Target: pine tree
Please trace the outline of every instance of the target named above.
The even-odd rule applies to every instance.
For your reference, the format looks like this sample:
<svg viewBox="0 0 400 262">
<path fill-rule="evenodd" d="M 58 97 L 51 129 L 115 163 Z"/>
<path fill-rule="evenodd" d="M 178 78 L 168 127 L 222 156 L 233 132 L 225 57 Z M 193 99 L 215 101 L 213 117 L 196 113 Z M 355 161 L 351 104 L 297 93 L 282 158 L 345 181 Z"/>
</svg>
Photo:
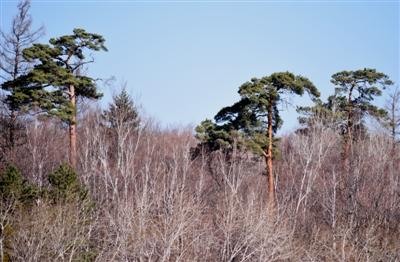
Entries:
<svg viewBox="0 0 400 262">
<path fill-rule="evenodd" d="M 129 141 L 137 135 L 139 130 L 140 120 L 137 110 L 131 97 L 126 90 L 126 83 L 119 94 L 113 96 L 113 100 L 108 109 L 103 114 L 103 119 L 105 123 L 106 130 L 110 138 L 112 149 L 110 153 L 115 167 L 120 170 L 126 164 L 124 164 L 127 159 L 126 148 L 128 145 Z"/>
<path fill-rule="evenodd" d="M 21 174 L 17 168 L 13 166 L 10 166 L 6 168 L 6 169 L 0 176 L 0 192 L 1 198 L 3 203 L 11 199 L 13 201 L 18 200 L 20 197 L 22 193 L 23 189 L 23 178 Z"/>
<path fill-rule="evenodd" d="M 73 34 L 50 39 L 49 44 L 35 44 L 31 47 L 24 50 L 23 53 L 24 59 L 35 64 L 34 68 L 27 73 L 14 80 L 3 83 L 2 88 L 11 92 L 6 101 L 10 107 L 19 109 L 34 110 L 39 113 L 56 116 L 69 125 L 69 137 L 70 141 L 69 154 L 69 159 L 71 164 L 75 169 L 77 160 L 76 143 L 76 105 L 77 97 L 97 99 L 103 95 L 97 91 L 95 80 L 93 78 L 79 74 L 81 68 L 85 65 L 93 62 L 93 59 L 87 60 L 85 53 L 90 50 L 94 51 L 107 50 L 104 44 L 105 40 L 101 35 L 89 33 L 82 29 L 74 29 Z"/>
<path fill-rule="evenodd" d="M 126 86 L 124 86 L 121 91 L 118 95 L 113 96 L 113 100 L 108 109 L 104 112 L 103 117 L 107 123 L 108 126 L 112 129 L 116 129 L 121 126 L 132 128 L 130 129 L 135 130 L 139 127 L 140 121 L 138 113 L 133 101 L 133 100 L 126 90 Z"/>
<path fill-rule="evenodd" d="M 301 115 L 298 118 L 299 123 L 304 127 L 296 131 L 297 133 L 308 134 L 310 130 L 317 128 L 327 128 L 339 133 L 342 134 L 345 132 L 345 127 L 346 117 L 342 109 L 345 101 L 339 97 L 333 95 L 328 97 L 327 102 L 323 102 L 323 101 L 319 99 L 315 99 L 314 105 L 310 106 L 305 106 L 297 107 L 296 111 Z"/>
<path fill-rule="evenodd" d="M 274 205 L 275 201 L 275 193 L 273 169 L 273 154 L 274 150 L 275 134 L 282 124 L 282 120 L 279 113 L 278 106 L 285 96 L 294 94 L 303 95 L 305 91 L 310 94 L 313 98 L 320 95 L 316 87 L 307 78 L 287 72 L 278 72 L 260 79 L 254 78 L 244 84 L 240 87 L 238 92 L 241 99 L 233 105 L 220 110 L 215 117 L 215 123 L 209 120 L 204 121 L 196 128 L 197 136 L 202 144 L 211 149 L 232 148 L 232 142 L 241 147 L 251 149 L 254 153 L 264 156 L 267 165 L 269 200 L 270 204 Z"/>
<path fill-rule="evenodd" d="M 55 171 L 49 174 L 48 178 L 50 186 L 49 196 L 51 197 L 54 202 L 59 202 L 79 200 L 84 200 L 87 196 L 87 191 L 81 184 L 75 171 L 71 167 L 66 164 L 61 164 Z"/>
<path fill-rule="evenodd" d="M 39 197 L 40 193 L 38 188 L 23 177 L 20 171 L 14 166 L 8 166 L 3 173 L 0 174 L 0 195 L 1 205 L 10 205 L 15 206 L 19 204 L 31 204 Z"/>
<path fill-rule="evenodd" d="M 374 69 L 364 68 L 364 69 L 353 71 L 342 71 L 332 75 L 331 81 L 335 86 L 335 99 L 338 99 L 342 101 L 340 105 L 339 110 L 345 115 L 346 121 L 343 135 L 344 139 L 343 144 L 343 164 L 344 168 L 347 173 L 350 171 L 349 159 L 352 147 L 353 140 L 365 131 L 364 120 L 366 115 L 367 115 L 377 118 L 384 118 L 388 114 L 385 110 L 371 104 L 375 97 L 382 95 L 382 89 L 389 85 L 394 84 L 385 73 L 378 72 Z"/>
</svg>

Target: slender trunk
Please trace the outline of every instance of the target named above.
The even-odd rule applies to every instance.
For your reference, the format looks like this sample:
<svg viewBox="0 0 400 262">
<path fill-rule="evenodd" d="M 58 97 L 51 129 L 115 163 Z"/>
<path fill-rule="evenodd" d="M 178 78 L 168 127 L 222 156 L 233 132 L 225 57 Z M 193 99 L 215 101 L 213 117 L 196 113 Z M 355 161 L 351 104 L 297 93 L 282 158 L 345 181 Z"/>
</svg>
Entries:
<svg viewBox="0 0 400 262">
<path fill-rule="evenodd" d="M 272 122 L 273 108 L 272 101 L 270 101 L 270 104 L 268 110 L 268 131 L 267 129 L 268 135 L 268 145 L 266 161 L 267 166 L 268 182 L 268 188 L 269 196 L 268 200 L 270 205 L 273 206 L 275 205 L 275 189 L 274 184 L 273 167 L 272 156 L 273 136 Z"/>
<path fill-rule="evenodd" d="M 15 129 L 17 117 L 17 113 L 14 108 L 11 108 L 10 120 L 9 125 L 9 145 L 12 150 L 15 146 L 15 135 L 16 127 Z M 14 65 L 12 73 L 12 79 L 14 82 L 17 78 L 19 74 L 20 53 L 20 47 L 19 42 L 20 40 L 18 35 L 16 38 L 16 45 L 14 61 Z"/>
<path fill-rule="evenodd" d="M 74 85 L 70 85 L 69 88 L 69 96 L 71 104 L 73 108 L 73 112 L 69 125 L 69 140 L 70 144 L 69 151 L 69 157 L 70 165 L 74 168 L 76 169 L 77 159 L 77 154 L 76 141 L 77 137 L 76 130 L 76 101 L 75 90 Z"/>
<path fill-rule="evenodd" d="M 349 157 L 351 148 L 350 147 L 351 134 L 348 133 L 351 132 L 348 128 L 347 130 L 347 134 L 345 135 L 343 149 L 343 168 L 345 173 L 348 174 L 350 170 Z"/>
<path fill-rule="evenodd" d="M 396 148 L 396 135 L 397 131 L 396 129 L 397 125 L 396 120 L 396 96 L 395 98 L 396 93 L 395 92 L 393 99 L 393 101 L 391 107 L 391 123 L 392 131 L 391 129 L 392 141 L 392 156 L 396 155 L 395 154 Z M 400 95 L 399 96 L 400 98 Z"/>
<path fill-rule="evenodd" d="M 4 254 L 3 247 L 4 243 L 2 242 L 4 242 L 3 235 L 4 229 L 2 226 L 1 231 L 2 236 L 0 238 L 0 261 L 2 262 L 7 260 L 4 258 Z"/>
<path fill-rule="evenodd" d="M 345 173 L 348 175 L 350 171 L 350 164 L 349 160 L 350 158 L 351 146 L 353 138 L 352 130 L 353 128 L 353 122 L 352 107 L 352 103 L 351 99 L 353 90 L 354 88 L 354 84 L 350 89 L 349 91 L 347 105 L 347 111 L 348 109 L 347 116 L 347 126 L 344 141 L 343 163 Z"/>
<path fill-rule="evenodd" d="M 10 148 L 14 148 L 15 144 L 15 132 L 16 128 L 15 128 L 17 117 L 17 112 L 13 110 L 11 112 L 9 126 L 9 134 Z"/>
</svg>

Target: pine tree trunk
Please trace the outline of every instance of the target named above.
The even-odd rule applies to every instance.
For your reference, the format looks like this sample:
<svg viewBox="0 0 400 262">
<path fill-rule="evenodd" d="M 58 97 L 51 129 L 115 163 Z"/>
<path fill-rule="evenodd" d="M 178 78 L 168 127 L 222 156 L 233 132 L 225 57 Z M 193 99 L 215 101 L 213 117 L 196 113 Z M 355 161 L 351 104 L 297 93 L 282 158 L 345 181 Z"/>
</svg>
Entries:
<svg viewBox="0 0 400 262">
<path fill-rule="evenodd" d="M 14 148 L 15 144 L 15 128 L 17 117 L 17 113 L 13 110 L 11 113 L 10 121 L 9 132 L 10 147 L 13 148 Z"/>
<path fill-rule="evenodd" d="M 267 163 L 268 185 L 269 198 L 268 199 L 270 205 L 273 206 L 275 205 L 275 191 L 274 182 L 273 169 L 272 154 L 273 138 L 272 119 L 273 109 L 272 102 L 271 102 L 268 109 L 268 145 L 266 161 Z"/>
<path fill-rule="evenodd" d="M 351 148 L 353 137 L 352 138 L 353 124 L 352 103 L 351 99 L 353 90 L 355 86 L 353 84 L 349 91 L 348 100 L 347 102 L 348 104 L 347 127 L 346 132 L 347 132 L 344 140 L 344 144 L 343 161 L 344 171 L 346 175 L 349 175 L 350 171 L 350 156 Z"/>
<path fill-rule="evenodd" d="M 76 141 L 77 137 L 76 130 L 76 101 L 75 90 L 74 85 L 70 85 L 69 88 L 69 96 L 73 109 L 73 113 L 71 117 L 71 120 L 69 124 L 69 140 L 70 144 L 69 151 L 69 157 L 70 165 L 74 168 L 76 169 L 77 159 L 77 154 Z"/>
<path fill-rule="evenodd" d="M 392 128 L 391 132 L 392 140 L 392 156 L 395 156 L 396 146 L 396 135 L 397 131 L 396 129 L 397 125 L 396 120 L 396 100 L 394 96 L 393 101 L 393 102 L 391 106 L 391 123 L 390 123 Z M 400 99 L 399 100 L 400 102 Z"/>
<path fill-rule="evenodd" d="M 350 146 L 352 138 L 352 136 L 350 128 L 347 128 L 347 133 L 344 140 L 343 157 L 343 165 L 344 173 L 348 175 L 350 171 L 350 165 L 349 161 L 350 155 L 351 146 Z"/>
</svg>

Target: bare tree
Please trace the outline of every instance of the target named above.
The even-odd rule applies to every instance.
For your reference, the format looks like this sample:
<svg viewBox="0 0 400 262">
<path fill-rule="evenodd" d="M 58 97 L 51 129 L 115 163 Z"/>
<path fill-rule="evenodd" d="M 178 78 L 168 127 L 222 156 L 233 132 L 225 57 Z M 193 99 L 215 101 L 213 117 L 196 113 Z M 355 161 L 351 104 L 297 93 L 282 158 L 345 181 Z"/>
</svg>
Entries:
<svg viewBox="0 0 400 262">
<path fill-rule="evenodd" d="M 12 21 L 10 32 L 6 33 L 0 29 L 0 78 L 4 81 L 14 80 L 21 75 L 26 73 L 31 67 L 32 63 L 23 58 L 22 52 L 24 49 L 30 46 L 44 34 L 44 27 L 42 26 L 35 30 L 32 30 L 32 18 L 29 13 L 30 7 L 30 0 L 23 0 L 18 5 L 18 12 Z M 9 147 L 12 148 L 15 144 L 15 133 L 17 125 L 17 118 L 20 113 L 18 109 L 9 105 L 6 111 L 8 116 L 8 123 L 7 123 Z"/>
<path fill-rule="evenodd" d="M 396 139 L 397 137 L 400 133 L 400 90 L 398 86 L 389 94 L 389 99 L 387 100 L 385 109 L 389 112 L 388 117 L 386 124 L 386 127 L 390 130 L 390 134 L 392 138 L 393 144 L 393 148 L 395 151 L 396 143 Z"/>
</svg>

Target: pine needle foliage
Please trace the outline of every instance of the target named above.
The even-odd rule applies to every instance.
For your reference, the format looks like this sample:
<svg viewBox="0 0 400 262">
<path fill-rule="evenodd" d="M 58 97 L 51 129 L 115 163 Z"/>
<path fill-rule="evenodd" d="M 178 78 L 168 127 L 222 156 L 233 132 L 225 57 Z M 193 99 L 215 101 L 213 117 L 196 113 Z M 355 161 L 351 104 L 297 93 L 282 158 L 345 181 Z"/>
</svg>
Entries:
<svg viewBox="0 0 400 262">
<path fill-rule="evenodd" d="M 294 94 L 298 95 L 302 95 L 306 92 L 310 94 L 313 98 L 319 96 L 319 92 L 310 80 L 302 76 L 297 76 L 289 72 L 278 72 L 262 78 L 254 78 L 239 87 L 240 100 L 232 105 L 221 109 L 214 118 L 214 121 L 208 119 L 202 122 L 196 129 L 196 137 L 200 140 L 200 145 L 211 151 L 220 149 L 231 150 L 234 144 L 240 148 L 249 150 L 258 155 L 264 155 L 268 144 L 267 128 L 268 122 L 268 114 L 270 111 L 272 118 L 272 130 L 274 135 L 281 126 L 283 122 L 278 109 L 279 105 L 285 98 L 285 96 Z M 273 138 L 274 149 L 278 140 Z"/>
<path fill-rule="evenodd" d="M 123 126 L 128 127 L 135 130 L 139 127 L 140 121 L 139 115 L 136 107 L 132 98 L 128 93 L 125 86 L 118 95 L 113 96 L 113 100 L 110 104 L 107 110 L 104 112 L 103 117 L 107 124 L 111 129 L 115 129 Z"/>
<path fill-rule="evenodd" d="M 27 73 L 14 80 L 3 83 L 2 88 L 11 92 L 6 101 L 8 105 L 12 108 L 28 110 L 35 110 L 40 113 L 56 116 L 67 123 L 71 122 L 76 110 L 75 105 L 71 105 L 69 90 L 70 85 L 75 86 L 75 96 L 94 99 L 100 98 L 102 94 L 98 92 L 94 78 L 80 75 L 79 72 L 83 65 L 93 62 L 93 60 L 88 60 L 85 53 L 88 51 L 94 51 L 107 50 L 104 44 L 105 40 L 101 35 L 89 33 L 82 29 L 74 29 L 72 34 L 50 39 L 49 44 L 35 44 L 31 47 L 27 48 L 23 51 L 23 56 L 26 60 L 35 64 L 34 68 Z"/>
<path fill-rule="evenodd" d="M 85 200 L 87 197 L 87 190 L 81 185 L 77 175 L 73 168 L 72 168 L 67 164 L 61 164 L 53 173 L 49 174 L 48 179 L 50 186 L 49 195 L 51 199 L 56 202 L 60 202 L 78 200 Z"/>
</svg>

